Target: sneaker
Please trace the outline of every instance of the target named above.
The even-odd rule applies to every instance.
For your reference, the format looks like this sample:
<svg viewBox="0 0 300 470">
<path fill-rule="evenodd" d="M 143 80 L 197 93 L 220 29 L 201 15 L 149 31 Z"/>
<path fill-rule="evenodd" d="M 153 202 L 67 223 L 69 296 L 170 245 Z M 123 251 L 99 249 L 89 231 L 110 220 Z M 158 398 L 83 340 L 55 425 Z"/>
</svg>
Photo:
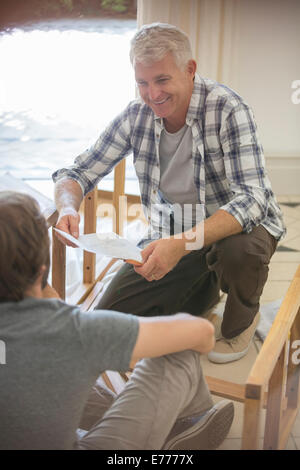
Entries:
<svg viewBox="0 0 300 470">
<path fill-rule="evenodd" d="M 222 400 L 207 411 L 201 414 L 177 420 L 166 441 L 163 450 L 169 450 L 173 449 L 182 450 L 210 450 L 218 448 L 226 437 L 228 433 L 232 423 L 234 415 L 234 407 L 232 402 L 228 400 Z"/>
<path fill-rule="evenodd" d="M 216 341 L 217 341 L 222 338 L 223 338 L 221 331 L 221 327 L 223 319 L 223 317 L 219 315 L 215 314 L 210 318 L 211 323 L 214 325 L 215 331 L 215 337 Z"/>
<path fill-rule="evenodd" d="M 212 362 L 217 363 L 227 363 L 235 361 L 240 359 L 247 354 L 256 330 L 258 324 L 260 319 L 260 315 L 258 311 L 251 325 L 239 335 L 231 339 L 227 339 L 223 337 L 217 340 L 215 346 L 213 350 L 207 354 L 207 358 Z"/>
</svg>

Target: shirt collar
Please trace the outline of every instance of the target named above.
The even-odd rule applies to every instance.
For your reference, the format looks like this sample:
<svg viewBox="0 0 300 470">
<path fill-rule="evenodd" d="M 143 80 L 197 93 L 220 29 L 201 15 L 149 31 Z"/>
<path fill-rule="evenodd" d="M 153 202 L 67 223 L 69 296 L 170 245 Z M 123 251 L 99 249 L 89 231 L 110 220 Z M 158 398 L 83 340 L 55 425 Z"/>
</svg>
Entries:
<svg viewBox="0 0 300 470">
<path fill-rule="evenodd" d="M 195 74 L 194 85 L 193 91 L 190 102 L 186 118 L 186 123 L 191 122 L 190 123 L 194 120 L 201 120 L 204 112 L 205 95 L 206 91 L 205 85 L 202 78 L 197 74 Z"/>
</svg>

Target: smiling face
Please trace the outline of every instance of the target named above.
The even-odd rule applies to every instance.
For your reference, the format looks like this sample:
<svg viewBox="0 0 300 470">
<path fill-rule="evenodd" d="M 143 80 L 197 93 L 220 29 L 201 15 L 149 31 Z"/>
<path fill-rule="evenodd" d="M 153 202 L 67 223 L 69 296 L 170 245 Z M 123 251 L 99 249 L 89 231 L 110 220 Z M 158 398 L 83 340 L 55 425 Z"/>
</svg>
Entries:
<svg viewBox="0 0 300 470">
<path fill-rule="evenodd" d="M 145 65 L 138 62 L 135 65 L 135 76 L 141 97 L 145 103 L 149 106 L 157 116 L 163 118 L 167 129 L 174 132 L 184 125 L 193 89 L 193 81 L 196 69 L 196 61 L 190 60 L 184 68 L 179 68 L 175 61 L 172 53 L 168 53 L 163 59 L 150 65 Z"/>
</svg>

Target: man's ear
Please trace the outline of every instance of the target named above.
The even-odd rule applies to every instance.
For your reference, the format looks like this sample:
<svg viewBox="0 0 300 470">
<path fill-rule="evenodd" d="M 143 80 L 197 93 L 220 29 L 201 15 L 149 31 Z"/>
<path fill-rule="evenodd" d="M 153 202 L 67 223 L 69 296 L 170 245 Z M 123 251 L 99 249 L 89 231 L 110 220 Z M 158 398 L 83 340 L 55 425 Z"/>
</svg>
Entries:
<svg viewBox="0 0 300 470">
<path fill-rule="evenodd" d="M 196 72 L 197 66 L 197 64 L 195 60 L 192 59 L 188 61 L 186 69 L 189 74 L 194 78 Z"/>
</svg>

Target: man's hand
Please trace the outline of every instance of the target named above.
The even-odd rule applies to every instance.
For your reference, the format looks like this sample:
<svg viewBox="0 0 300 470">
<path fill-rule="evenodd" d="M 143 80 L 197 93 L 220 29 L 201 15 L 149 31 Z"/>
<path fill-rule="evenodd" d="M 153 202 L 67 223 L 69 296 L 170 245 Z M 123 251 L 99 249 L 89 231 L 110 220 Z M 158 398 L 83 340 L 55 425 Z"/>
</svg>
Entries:
<svg viewBox="0 0 300 470">
<path fill-rule="evenodd" d="M 55 202 L 59 215 L 56 227 L 61 230 L 71 235 L 75 238 L 78 238 L 79 234 L 79 227 L 80 217 L 78 212 L 83 198 L 83 193 L 79 183 L 71 179 L 64 178 L 64 179 L 58 181 L 55 185 Z M 56 235 L 60 240 L 60 241 L 66 245 L 74 247 L 76 246 L 61 236 L 56 231 Z"/>
<path fill-rule="evenodd" d="M 79 238 L 79 228 L 80 216 L 78 212 L 72 208 L 65 208 L 60 212 L 56 227 L 59 229 L 71 235 L 75 238 Z M 56 236 L 60 239 L 61 242 L 68 246 L 76 247 L 77 246 L 66 239 L 56 232 Z"/>
<path fill-rule="evenodd" d="M 186 253 L 185 250 L 185 239 L 176 239 L 172 237 L 170 238 L 162 239 L 152 242 L 142 251 L 143 263 L 142 267 L 134 267 L 135 271 L 149 281 L 149 282 L 163 278 L 168 272 L 172 270 Z"/>
</svg>

